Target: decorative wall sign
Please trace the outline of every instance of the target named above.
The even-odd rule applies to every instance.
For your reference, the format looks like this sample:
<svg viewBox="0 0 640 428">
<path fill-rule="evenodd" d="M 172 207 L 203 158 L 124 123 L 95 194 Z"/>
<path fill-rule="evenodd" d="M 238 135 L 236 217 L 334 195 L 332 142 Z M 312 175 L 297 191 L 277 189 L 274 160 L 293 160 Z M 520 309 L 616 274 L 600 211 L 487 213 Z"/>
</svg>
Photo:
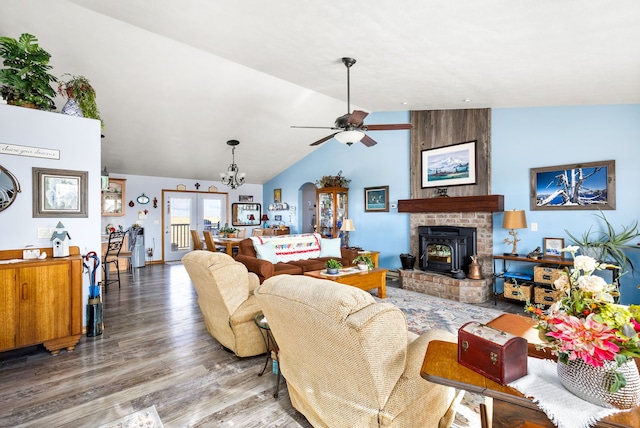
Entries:
<svg viewBox="0 0 640 428">
<path fill-rule="evenodd" d="M 0 154 L 6 154 L 11 155 L 33 157 L 60 160 L 60 151 L 56 149 L 41 148 L 28 146 L 10 144 L 0 143 Z"/>
<path fill-rule="evenodd" d="M 389 196 L 388 194 L 389 190 L 389 186 L 379 186 L 377 187 L 370 187 L 364 189 L 365 204 L 365 212 L 389 212 Z"/>
<path fill-rule="evenodd" d="M 443 147 L 423 150 L 421 162 L 422 188 L 441 187 L 450 186 L 475 184 L 477 180 L 476 161 L 476 148 L 477 140 Z"/>
<path fill-rule="evenodd" d="M 87 182 L 88 172 L 84 171 L 78 171 L 54 169 L 32 168 L 33 182 L 33 217 L 87 217 Z"/>
<path fill-rule="evenodd" d="M 561 251 L 564 247 L 564 238 L 544 238 L 544 257 L 549 258 L 556 258 L 560 259 L 564 258 L 564 253 Z"/>
<path fill-rule="evenodd" d="M 615 210 L 615 160 L 564 165 L 530 169 L 530 210 Z"/>
</svg>

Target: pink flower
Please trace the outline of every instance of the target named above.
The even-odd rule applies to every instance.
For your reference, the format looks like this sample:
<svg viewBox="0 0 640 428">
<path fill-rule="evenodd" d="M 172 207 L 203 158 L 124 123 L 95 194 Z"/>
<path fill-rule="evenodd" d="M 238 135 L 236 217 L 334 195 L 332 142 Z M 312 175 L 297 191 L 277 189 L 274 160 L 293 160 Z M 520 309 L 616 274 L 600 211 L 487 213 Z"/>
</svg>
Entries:
<svg viewBox="0 0 640 428">
<path fill-rule="evenodd" d="M 588 364 L 595 366 L 603 366 L 604 360 L 613 360 L 620 350 L 618 346 L 610 340 L 618 339 L 614 331 L 605 324 L 594 321 L 593 314 L 584 319 L 580 319 L 573 316 L 559 315 L 549 321 L 549 325 L 553 331 L 548 332 L 547 335 L 558 340 L 560 346 L 558 352 L 567 353 L 570 361 L 579 358 L 583 360 Z"/>
</svg>

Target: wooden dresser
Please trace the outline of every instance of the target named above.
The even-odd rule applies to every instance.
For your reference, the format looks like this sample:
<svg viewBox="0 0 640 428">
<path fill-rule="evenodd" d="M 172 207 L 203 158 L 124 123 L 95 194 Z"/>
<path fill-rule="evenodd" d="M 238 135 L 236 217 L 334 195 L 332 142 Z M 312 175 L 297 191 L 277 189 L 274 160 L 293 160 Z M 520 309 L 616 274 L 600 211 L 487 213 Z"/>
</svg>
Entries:
<svg viewBox="0 0 640 428">
<path fill-rule="evenodd" d="M 62 349 L 73 350 L 82 335 L 82 258 L 77 245 L 69 248 L 70 257 L 52 258 L 52 248 L 40 248 L 40 253 L 47 253 L 47 258 L 7 263 L 7 260 L 23 259 L 22 249 L 0 251 L 0 352 L 32 345 L 43 344 L 54 356 Z"/>
</svg>

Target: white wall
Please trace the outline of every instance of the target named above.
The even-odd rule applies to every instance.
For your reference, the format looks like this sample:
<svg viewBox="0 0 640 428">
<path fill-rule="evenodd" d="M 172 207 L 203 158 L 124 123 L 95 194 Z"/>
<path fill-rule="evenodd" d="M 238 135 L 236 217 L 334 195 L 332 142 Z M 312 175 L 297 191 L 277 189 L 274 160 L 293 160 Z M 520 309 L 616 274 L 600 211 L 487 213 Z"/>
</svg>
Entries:
<svg viewBox="0 0 640 428">
<path fill-rule="evenodd" d="M 100 254 L 101 247 L 100 236 L 100 123 L 96 120 L 67 116 L 56 113 L 6 105 L 0 105 L 0 164 L 12 172 L 19 182 L 22 191 L 11 206 L 0 213 L 0 250 L 23 248 L 28 246 L 41 247 L 52 247 L 50 239 L 37 238 L 37 228 L 53 228 L 60 220 L 71 237 L 70 246 L 78 246 L 83 255 L 92 250 Z M 32 218 L 32 167 L 84 171 L 88 171 L 88 218 Z M 60 150 L 60 160 L 3 154 L 1 148 L 8 144 Z M 83 295 L 85 302 L 88 295 L 89 278 L 86 272 L 83 276 Z"/>
<path fill-rule="evenodd" d="M 107 224 L 128 228 L 138 222 L 144 227 L 145 239 L 145 248 L 154 248 L 152 261 L 162 260 L 162 190 L 176 190 L 179 184 L 184 184 L 187 190 L 194 191 L 206 191 L 212 185 L 218 188 L 218 192 L 228 193 L 229 207 L 226 218 L 231 219 L 231 204 L 239 201 L 239 195 L 253 195 L 253 202 L 262 204 L 262 185 L 246 183 L 235 190 L 223 185 L 218 181 L 144 176 L 113 173 L 109 175 L 114 178 L 126 178 L 125 198 L 125 217 L 102 217 L 100 230 L 104 231 Z M 150 198 L 150 202 L 144 205 L 139 204 L 136 199 L 143 193 Z M 147 219 L 139 219 L 139 212 L 148 210 Z M 153 198 L 158 200 L 157 208 L 153 208 Z M 247 228 L 247 237 L 251 234 L 251 228 Z M 131 201 L 135 204 L 132 208 L 128 205 Z M 195 186 L 196 182 L 200 184 L 199 190 Z M 248 175 L 250 179 L 250 171 L 246 171 Z M 265 208 L 263 204 L 263 213 Z"/>
</svg>

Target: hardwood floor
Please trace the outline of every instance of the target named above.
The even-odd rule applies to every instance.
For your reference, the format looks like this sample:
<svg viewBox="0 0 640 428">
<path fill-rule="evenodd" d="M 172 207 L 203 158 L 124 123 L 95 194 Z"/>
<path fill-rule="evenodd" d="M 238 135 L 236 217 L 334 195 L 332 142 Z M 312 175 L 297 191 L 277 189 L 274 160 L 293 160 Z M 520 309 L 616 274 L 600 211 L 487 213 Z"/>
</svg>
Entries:
<svg viewBox="0 0 640 428">
<path fill-rule="evenodd" d="M 73 352 L 62 351 L 58 356 L 51 356 L 42 346 L 0 353 L 0 427 L 95 427 L 154 404 L 165 427 L 311 427 L 307 420 L 291 406 L 285 382 L 281 382 L 278 400 L 274 399 L 275 376 L 269 372 L 258 378 L 265 356 L 241 359 L 222 349 L 206 330 L 190 280 L 182 265 L 158 265 L 138 269 L 138 281 L 132 281 L 130 275 L 124 275 L 120 291 L 114 283 L 103 297 L 105 330 L 102 335 L 95 338 L 83 337 Z"/>
</svg>

